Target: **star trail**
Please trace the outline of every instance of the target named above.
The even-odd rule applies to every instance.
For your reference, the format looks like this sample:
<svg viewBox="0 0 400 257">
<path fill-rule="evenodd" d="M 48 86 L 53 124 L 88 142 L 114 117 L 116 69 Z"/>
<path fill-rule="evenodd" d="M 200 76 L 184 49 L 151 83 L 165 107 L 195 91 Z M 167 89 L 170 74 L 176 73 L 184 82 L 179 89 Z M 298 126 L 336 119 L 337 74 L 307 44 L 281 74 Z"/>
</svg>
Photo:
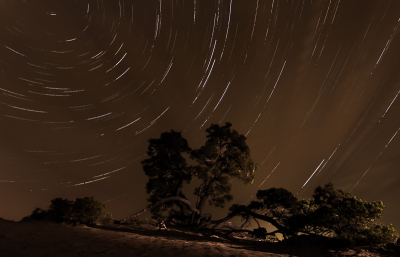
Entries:
<svg viewBox="0 0 400 257">
<path fill-rule="evenodd" d="M 146 205 L 145 178 L 140 162 L 146 158 L 147 141 L 170 129 L 180 131 L 194 150 L 205 142 L 205 130 L 213 123 L 231 122 L 234 129 L 246 136 L 252 158 L 261 166 L 251 187 L 234 182 L 234 203 L 245 204 L 261 189 L 283 186 L 299 198 L 309 198 L 315 187 L 330 182 L 364 200 L 382 200 L 386 206 L 383 222 L 399 226 L 397 201 L 400 195 L 400 135 L 399 71 L 400 41 L 400 1 L 386 0 L 361 1 L 327 0 L 250 0 L 159 1 L 105 0 L 88 1 L 76 0 L 1 0 L 0 5 L 0 109 L 1 139 L 0 200 L 2 205 L 0 217 L 17 221 L 37 207 L 45 208 L 54 197 L 70 198 L 92 196 L 104 203 L 117 219 L 130 215 Z M 224 217 L 228 210 L 208 208 L 217 217 Z M 186 196 L 193 200 L 194 181 L 185 191 Z"/>
</svg>

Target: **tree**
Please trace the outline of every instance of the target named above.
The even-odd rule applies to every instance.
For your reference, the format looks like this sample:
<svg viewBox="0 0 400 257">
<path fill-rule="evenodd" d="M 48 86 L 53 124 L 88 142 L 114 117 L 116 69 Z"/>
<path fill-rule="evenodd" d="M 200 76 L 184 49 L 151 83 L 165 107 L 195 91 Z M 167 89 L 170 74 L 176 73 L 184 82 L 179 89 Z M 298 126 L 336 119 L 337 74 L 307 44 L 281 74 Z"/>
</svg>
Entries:
<svg viewBox="0 0 400 257">
<path fill-rule="evenodd" d="M 147 192 L 150 196 L 149 200 L 151 204 L 141 211 L 121 221 L 122 223 L 134 218 L 150 210 L 155 217 L 164 218 L 161 213 L 169 210 L 169 219 L 174 218 L 186 224 L 198 224 L 202 221 L 211 220 L 211 214 L 201 214 L 208 199 L 210 204 L 222 208 L 226 202 L 232 200 L 231 189 L 231 178 L 236 178 L 247 184 L 252 184 L 258 166 L 250 157 L 250 151 L 245 141 L 245 136 L 239 135 L 237 131 L 232 130 L 230 122 L 221 127 L 213 123 L 206 131 L 208 135 L 205 145 L 198 149 L 192 151 L 180 133 L 174 131 L 162 133 L 160 139 L 149 139 L 148 158 L 142 162 L 145 173 L 149 178 L 147 185 Z M 189 183 L 193 176 L 201 180 L 201 185 L 195 189 L 195 193 L 198 197 L 195 209 L 182 193 L 183 182 Z M 196 161 L 197 165 L 189 166 L 182 154 L 190 153 L 190 158 Z M 174 207 L 180 207 L 180 211 Z M 190 212 L 192 214 L 189 221 Z"/>
<path fill-rule="evenodd" d="M 85 197 L 83 198 L 77 198 L 75 202 L 72 207 L 72 220 L 76 222 L 93 224 L 99 222 L 103 224 L 111 223 L 112 217 L 111 213 L 107 212 L 105 205 L 95 200 L 94 201 L 94 197 Z"/>
<path fill-rule="evenodd" d="M 313 195 L 314 201 L 317 206 L 316 210 L 311 215 L 310 226 L 315 227 L 321 227 L 331 232 L 333 236 L 337 238 L 353 245 L 382 244 L 395 240 L 398 236 L 392 225 L 385 225 L 379 222 L 383 212 L 384 206 L 382 201 L 367 202 L 357 198 L 349 192 L 345 192 L 334 188 L 333 184 L 329 183 L 323 187 L 317 187 Z"/>
<path fill-rule="evenodd" d="M 147 192 L 150 196 L 148 201 L 153 204 L 168 197 L 176 196 L 186 199 L 182 192 L 183 182 L 189 183 L 192 178 L 192 174 L 184 157 L 182 154 L 189 154 L 191 150 L 186 140 L 182 137 L 180 132 L 176 132 L 172 130 L 169 132 L 165 132 L 161 134 L 160 138 L 156 139 L 150 139 L 147 153 L 150 158 L 142 161 L 143 169 L 149 180 L 146 186 Z M 175 201 L 169 201 L 152 209 L 153 218 L 158 218 L 165 219 L 163 212 L 169 211 L 170 213 L 176 211 L 176 207 L 180 208 L 182 216 L 189 215 L 186 205 Z"/>
<path fill-rule="evenodd" d="M 192 222 L 199 224 L 203 209 L 209 197 L 212 197 L 209 201 L 210 205 L 223 208 L 225 203 L 232 200 L 231 189 L 231 179 L 236 178 L 247 184 L 253 183 L 256 171 L 259 167 L 254 161 L 250 159 L 250 150 L 245 141 L 246 137 L 238 134 L 236 130 L 231 129 L 232 123 L 227 123 L 221 127 L 217 124 L 213 124 L 205 131 L 208 133 L 205 145 L 196 150 L 192 151 L 190 157 L 199 163 L 195 168 L 195 175 L 203 182 L 195 189 L 195 193 L 198 197 L 196 208 L 201 213 L 197 214 L 193 214 Z"/>
<path fill-rule="evenodd" d="M 358 199 L 350 193 L 335 189 L 333 184 L 329 183 L 323 187 L 316 188 L 312 199 L 306 200 L 297 200 L 288 190 L 281 188 L 272 188 L 265 190 L 259 190 L 257 194 L 258 201 L 252 201 L 248 206 L 240 205 L 233 205 L 230 209 L 230 213 L 226 218 L 216 221 L 211 221 L 202 225 L 215 224 L 213 228 L 220 227 L 220 224 L 227 224 L 229 220 L 236 216 L 240 216 L 243 218 L 251 216 L 258 223 L 259 228 L 250 233 L 259 237 L 281 233 L 285 239 L 302 235 L 308 235 L 323 238 L 330 238 L 342 244 L 353 246 L 386 244 L 394 241 L 399 237 L 392 225 L 386 225 L 379 223 L 384 207 L 383 203 L 380 201 L 369 202 Z M 268 232 L 260 227 L 257 219 L 261 219 L 270 223 L 276 227 L 276 231 Z"/>
<path fill-rule="evenodd" d="M 283 188 L 271 188 L 266 190 L 259 190 L 256 195 L 257 199 L 262 201 L 253 201 L 246 207 L 249 209 L 254 211 L 257 210 L 262 211 L 262 215 L 269 218 L 274 220 L 276 226 L 278 223 L 280 227 L 280 232 L 283 234 L 284 238 L 287 238 L 294 235 L 299 229 L 299 225 L 302 227 L 300 224 L 293 224 L 293 217 L 299 214 L 299 208 L 301 204 L 293 194 L 287 190 Z"/>
<path fill-rule="evenodd" d="M 52 218 L 53 216 L 53 220 L 57 222 L 62 222 L 68 220 L 72 218 L 72 213 L 73 203 L 74 202 L 69 200 L 60 198 L 56 198 L 52 200 L 51 199 L 51 203 L 49 213 Z"/>
</svg>

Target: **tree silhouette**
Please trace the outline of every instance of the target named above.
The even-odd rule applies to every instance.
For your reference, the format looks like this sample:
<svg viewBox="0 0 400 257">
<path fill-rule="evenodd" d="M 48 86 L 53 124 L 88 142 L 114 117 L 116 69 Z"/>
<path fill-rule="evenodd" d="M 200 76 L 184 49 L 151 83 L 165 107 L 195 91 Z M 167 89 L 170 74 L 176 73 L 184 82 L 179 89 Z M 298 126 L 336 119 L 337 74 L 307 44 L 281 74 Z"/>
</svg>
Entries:
<svg viewBox="0 0 400 257">
<path fill-rule="evenodd" d="M 105 205 L 95 200 L 94 201 L 94 197 L 86 197 L 82 198 L 77 198 L 73 204 L 72 209 L 72 219 L 74 222 L 78 221 L 81 223 L 87 223 L 92 224 L 98 222 L 105 224 L 112 222 L 112 217 L 111 213 L 107 212 Z"/>
<path fill-rule="evenodd" d="M 53 218 L 55 222 L 60 222 L 65 221 L 71 219 L 73 214 L 72 213 L 73 203 L 74 202 L 69 200 L 60 198 L 56 198 L 52 200 L 51 199 L 51 203 L 49 212 Z"/>
<path fill-rule="evenodd" d="M 399 237 L 392 225 L 385 225 L 379 222 L 385 206 L 382 201 L 367 202 L 357 198 L 349 192 L 345 192 L 334 188 L 333 184 L 329 183 L 323 187 L 317 187 L 313 195 L 314 204 L 318 207 L 310 214 L 310 227 L 321 227 L 330 232 L 337 238 L 348 242 L 353 245 L 380 244 L 387 243 Z"/>
<path fill-rule="evenodd" d="M 211 214 L 201 214 L 207 201 L 212 205 L 223 208 L 226 202 L 232 200 L 231 189 L 231 178 L 236 178 L 249 185 L 254 181 L 255 172 L 258 167 L 256 163 L 250 159 L 250 151 L 245 141 L 245 136 L 239 135 L 237 131 L 232 130 L 230 122 L 221 127 L 217 124 L 212 124 L 207 130 L 207 139 L 205 145 L 196 150 L 191 150 L 186 141 L 179 132 L 172 131 L 162 133 L 160 139 L 149 139 L 148 158 L 142 162 L 145 173 L 149 178 L 147 185 L 147 191 L 150 196 L 149 200 L 151 204 L 141 211 L 121 221 L 126 222 L 150 210 L 154 217 L 165 218 L 161 213 L 169 210 L 169 219 L 174 218 L 186 224 L 196 224 L 211 219 Z M 194 193 L 198 196 L 195 209 L 182 193 L 183 182 L 189 183 L 193 176 L 201 180 L 200 186 L 196 188 Z M 182 154 L 190 153 L 190 158 L 196 161 L 197 165 L 189 166 Z M 180 212 L 176 211 L 176 206 L 180 206 Z M 189 221 L 190 212 L 192 214 Z"/>
<path fill-rule="evenodd" d="M 180 132 L 176 132 L 172 130 L 169 132 L 165 132 L 161 134 L 160 138 L 156 139 L 150 139 L 147 153 L 150 158 L 142 161 L 143 169 L 149 180 L 146 186 L 147 192 L 150 196 L 148 200 L 152 205 L 163 199 L 174 196 L 186 199 L 182 192 L 183 182 L 189 183 L 192 177 L 192 173 L 191 173 L 185 158 L 181 155 L 185 153 L 189 154 L 191 150 L 188 145 L 187 141 L 182 137 Z M 189 215 L 186 205 L 175 201 L 169 201 L 162 205 L 159 205 L 151 210 L 154 218 L 166 218 L 161 214 L 167 211 L 171 212 L 178 206 L 180 207 L 182 216 Z"/>
<path fill-rule="evenodd" d="M 223 208 L 225 203 L 233 199 L 231 192 L 231 182 L 232 178 L 236 178 L 247 184 L 253 183 L 256 171 L 259 167 L 254 161 L 250 159 L 250 150 L 245 141 L 246 137 L 238 134 L 236 130 L 231 129 L 232 123 L 227 123 L 221 127 L 217 124 L 213 124 L 206 130 L 207 134 L 207 140 L 205 145 L 196 150 L 192 151 L 190 157 L 199 163 L 195 168 L 195 174 L 202 182 L 200 186 L 195 189 L 195 193 L 198 197 L 196 208 L 200 213 L 193 216 L 192 222 L 199 224 L 203 208 L 210 196 L 209 204 Z"/>
<path fill-rule="evenodd" d="M 258 201 L 252 201 L 248 206 L 240 205 L 233 205 L 228 216 L 222 219 L 203 223 L 202 226 L 213 225 L 213 228 L 217 228 L 228 227 L 238 231 L 238 228 L 231 225 L 229 220 L 236 216 L 241 216 L 243 219 L 251 217 L 257 222 L 259 228 L 252 231 L 246 231 L 251 234 L 264 238 L 269 235 L 282 234 L 285 239 L 296 237 L 300 235 L 309 235 L 321 238 L 328 238 L 336 240 L 335 242 L 349 246 L 373 245 L 386 244 L 394 241 L 399 237 L 392 225 L 387 225 L 379 223 L 384 207 L 383 203 L 380 201 L 369 202 L 358 199 L 350 193 L 335 189 L 333 184 L 329 183 L 323 187 L 316 188 L 312 199 L 306 200 L 298 200 L 288 190 L 281 188 L 272 188 L 265 190 L 259 190 L 257 194 Z M 268 233 L 265 229 L 261 228 L 257 219 L 263 220 L 268 222 L 275 226 L 276 230 Z"/>
</svg>

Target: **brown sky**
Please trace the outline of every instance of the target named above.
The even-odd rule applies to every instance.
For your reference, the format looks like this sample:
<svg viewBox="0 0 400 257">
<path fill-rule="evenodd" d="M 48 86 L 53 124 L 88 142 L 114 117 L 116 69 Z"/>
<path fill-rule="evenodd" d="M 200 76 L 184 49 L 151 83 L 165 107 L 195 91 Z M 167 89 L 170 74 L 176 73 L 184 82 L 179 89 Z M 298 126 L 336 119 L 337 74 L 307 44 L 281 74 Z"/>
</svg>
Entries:
<svg viewBox="0 0 400 257">
<path fill-rule="evenodd" d="M 0 2 L 0 130 L 0 158 L 2 166 L 0 172 L 0 217 L 17 220 L 29 214 L 36 207 L 46 208 L 54 197 L 71 198 L 91 196 L 104 203 L 118 220 L 146 206 L 145 185 L 147 180 L 139 162 L 145 158 L 148 139 L 158 137 L 162 132 L 172 129 L 182 132 L 192 148 L 198 148 L 205 140 L 205 129 L 212 123 L 232 122 L 234 129 L 247 136 L 253 159 L 260 165 L 254 184 L 248 187 L 234 182 L 234 203 L 242 204 L 252 200 L 259 189 L 283 187 L 291 191 L 299 198 L 309 198 L 316 186 L 332 182 L 339 188 L 350 191 L 363 200 L 383 200 L 386 207 L 383 221 L 399 226 L 397 202 L 399 198 L 400 135 L 399 72 L 400 41 L 398 33 L 400 13 L 400 2 L 396 1 L 167 1 L 148 1 L 57 1 L 9 0 Z M 217 217 L 226 216 L 227 209 L 209 209 Z M 191 200 L 194 182 L 184 190 Z"/>
</svg>

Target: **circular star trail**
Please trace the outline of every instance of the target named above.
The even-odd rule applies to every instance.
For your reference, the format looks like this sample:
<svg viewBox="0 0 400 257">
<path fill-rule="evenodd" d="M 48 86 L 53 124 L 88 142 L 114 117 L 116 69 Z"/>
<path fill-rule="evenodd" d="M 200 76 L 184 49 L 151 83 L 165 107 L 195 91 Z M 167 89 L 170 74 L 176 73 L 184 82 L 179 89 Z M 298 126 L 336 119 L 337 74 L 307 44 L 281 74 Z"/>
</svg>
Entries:
<svg viewBox="0 0 400 257">
<path fill-rule="evenodd" d="M 300 198 L 309 198 L 315 187 L 329 182 L 366 200 L 383 200 L 387 207 L 384 219 L 396 225 L 399 195 L 400 110 L 399 55 L 400 1 L 285 1 L 281 0 L 251 1 L 218 0 L 208 1 L 143 1 L 3 0 L 0 4 L 0 132 L 1 145 L 0 198 L 3 206 L 0 217 L 17 220 L 27 215 L 36 207 L 45 208 L 54 197 L 71 198 L 92 196 L 104 203 L 116 218 L 122 218 L 142 208 L 146 203 L 145 185 L 147 181 L 140 163 L 146 156 L 147 140 L 171 129 L 181 132 L 194 150 L 205 142 L 205 130 L 212 124 L 230 122 L 239 133 L 246 135 L 253 159 L 261 166 L 251 187 L 234 182 L 234 203 L 244 204 L 252 200 L 257 190 L 283 186 Z M 226 210 L 209 209 L 217 216 L 225 216 Z M 189 186 L 186 194 L 191 200 L 192 190 Z"/>
</svg>

